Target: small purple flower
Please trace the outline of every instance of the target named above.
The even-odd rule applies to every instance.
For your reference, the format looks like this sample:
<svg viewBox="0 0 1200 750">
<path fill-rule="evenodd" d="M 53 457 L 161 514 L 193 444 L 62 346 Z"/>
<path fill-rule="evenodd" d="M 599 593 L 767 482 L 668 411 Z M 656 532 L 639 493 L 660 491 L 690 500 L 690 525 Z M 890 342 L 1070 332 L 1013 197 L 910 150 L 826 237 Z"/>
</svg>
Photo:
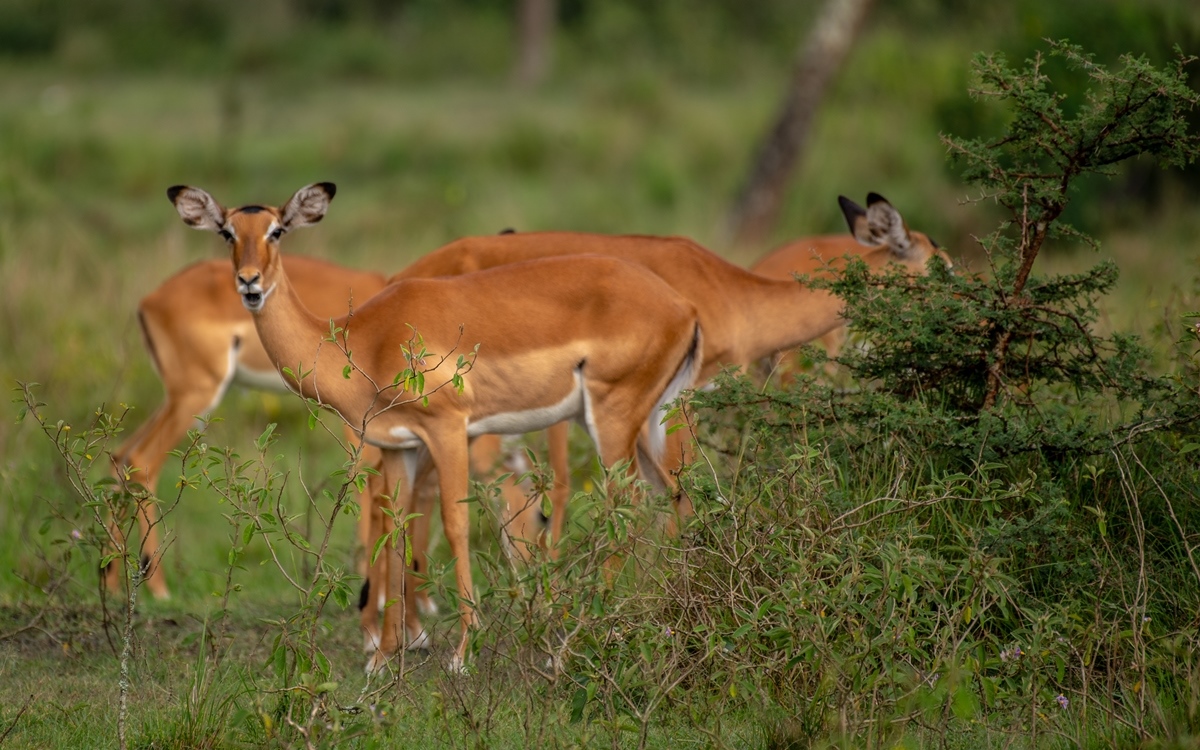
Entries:
<svg viewBox="0 0 1200 750">
<path fill-rule="evenodd" d="M 1069 704 L 1069 699 L 1060 693 L 1054 700 L 1059 704 L 1060 708 L 1064 710 L 1068 708 Z"/>
<path fill-rule="evenodd" d="M 76 529 L 72 529 L 70 533 L 71 538 L 76 541 L 82 540 L 83 536 L 80 530 Z"/>
<path fill-rule="evenodd" d="M 1011 649 L 1001 651 L 1000 656 L 1001 661 L 1014 661 L 1023 656 L 1023 651 L 1018 644 Z"/>
</svg>

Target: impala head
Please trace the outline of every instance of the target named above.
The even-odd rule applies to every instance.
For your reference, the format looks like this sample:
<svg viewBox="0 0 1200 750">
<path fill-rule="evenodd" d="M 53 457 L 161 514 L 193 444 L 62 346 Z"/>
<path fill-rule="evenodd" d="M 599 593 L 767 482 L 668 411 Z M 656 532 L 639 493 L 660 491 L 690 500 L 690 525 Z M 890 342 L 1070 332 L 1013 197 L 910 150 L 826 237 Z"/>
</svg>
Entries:
<svg viewBox="0 0 1200 750">
<path fill-rule="evenodd" d="M 887 246 L 894 261 L 906 266 L 916 273 L 925 273 L 927 262 L 933 257 L 940 257 L 949 269 L 954 266 L 948 255 L 926 234 L 910 230 L 897 210 L 882 195 L 872 192 L 867 197 L 867 205 L 865 209 L 846 197 L 840 195 L 838 200 L 851 231 L 859 243 L 870 247 Z"/>
<path fill-rule="evenodd" d="M 230 245 L 235 274 L 235 284 L 245 307 L 252 312 L 260 311 L 277 284 L 282 271 L 278 243 L 283 234 L 293 229 L 317 223 L 323 218 L 336 191 L 334 183 L 323 182 L 309 185 L 298 190 L 286 204 L 279 208 L 250 205 L 227 210 L 202 189 L 179 185 L 169 188 L 167 194 L 185 223 L 196 229 L 214 231 Z"/>
</svg>

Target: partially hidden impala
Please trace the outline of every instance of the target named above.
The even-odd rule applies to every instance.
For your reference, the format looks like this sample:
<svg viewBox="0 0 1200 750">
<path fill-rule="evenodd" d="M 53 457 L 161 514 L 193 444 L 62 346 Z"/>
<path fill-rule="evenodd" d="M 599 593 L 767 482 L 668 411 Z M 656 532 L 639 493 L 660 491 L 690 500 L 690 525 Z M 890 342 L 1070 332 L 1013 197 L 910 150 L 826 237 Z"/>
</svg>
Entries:
<svg viewBox="0 0 1200 750">
<path fill-rule="evenodd" d="M 154 495 L 163 466 L 170 452 L 202 416 L 214 410 L 234 382 L 256 388 L 281 389 L 284 384 L 260 342 L 253 320 L 230 283 L 228 260 L 211 260 L 195 263 L 178 272 L 141 300 L 136 313 L 144 344 L 164 388 L 164 399 L 159 407 L 111 453 L 116 476 L 126 484 L 141 484 L 146 491 Z M 345 314 L 352 303 L 371 298 L 387 284 L 383 274 L 358 271 L 303 256 L 291 256 L 287 262 L 290 277 L 312 311 L 325 319 Z M 141 558 L 147 588 L 156 599 L 170 597 L 161 559 L 159 521 L 156 504 L 148 498 L 138 504 L 137 516 L 142 535 Z M 110 563 L 105 572 L 109 588 L 120 587 L 121 565 Z M 113 535 L 123 542 L 120 524 L 112 523 Z M 363 459 L 374 464 L 378 460 L 368 447 Z"/>
<path fill-rule="evenodd" d="M 842 264 L 845 253 L 860 258 L 875 271 L 895 262 L 915 274 L 926 274 L 928 260 L 937 257 L 949 264 L 949 258 L 924 233 L 910 231 L 898 211 L 882 197 L 871 192 L 866 209 L 841 195 L 838 200 L 852 234 L 796 241 L 760 262 L 766 273 L 754 273 L 733 264 L 687 238 L 635 235 L 610 235 L 563 232 L 523 232 L 461 238 L 414 261 L 391 280 L 463 274 L 533 259 L 590 254 L 617 258 L 650 270 L 696 307 L 704 334 L 702 364 L 697 383 L 705 383 L 726 366 L 746 367 L 760 359 L 812 341 L 843 328 L 842 300 L 829 292 L 799 285 L 792 272 L 806 273 L 825 266 Z M 548 535 L 554 543 L 561 538 L 569 492 L 557 479 L 567 477 L 567 424 L 553 427 L 549 435 L 551 466 L 556 478 Z M 665 467 L 675 469 L 684 461 L 686 446 L 682 430 L 669 436 Z M 490 441 L 486 448 L 498 451 L 498 443 Z M 690 509 L 679 507 L 684 516 Z"/>
<path fill-rule="evenodd" d="M 839 203 L 850 230 L 849 234 L 824 235 L 793 240 L 765 255 L 750 267 L 751 272 L 770 278 L 785 280 L 797 275 L 818 276 L 845 266 L 846 259 L 861 258 L 869 267 L 877 268 L 888 262 L 906 259 L 905 266 L 914 272 L 923 272 L 929 259 L 937 257 L 949 267 L 953 265 L 948 255 L 926 234 L 910 229 L 897 210 L 880 194 L 872 192 L 867 195 L 867 208 L 863 208 L 844 196 L 839 196 Z M 837 357 L 847 337 L 847 326 L 841 325 L 817 339 L 830 357 Z M 784 362 L 793 357 L 793 352 L 779 352 Z"/>
</svg>

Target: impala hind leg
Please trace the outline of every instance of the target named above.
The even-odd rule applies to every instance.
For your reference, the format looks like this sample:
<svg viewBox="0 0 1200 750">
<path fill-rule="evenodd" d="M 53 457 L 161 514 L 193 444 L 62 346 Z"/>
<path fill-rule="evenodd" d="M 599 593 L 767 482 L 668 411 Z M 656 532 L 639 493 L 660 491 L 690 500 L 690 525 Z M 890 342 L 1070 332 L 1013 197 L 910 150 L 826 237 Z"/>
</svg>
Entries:
<svg viewBox="0 0 1200 750">
<path fill-rule="evenodd" d="M 167 599 L 170 595 L 161 561 L 160 538 L 160 522 L 155 494 L 160 473 L 171 451 L 197 422 L 197 415 L 203 414 L 219 401 L 223 390 L 223 381 L 215 380 L 208 383 L 201 382 L 181 393 L 168 391 L 166 400 L 147 422 L 113 453 L 114 473 L 118 481 L 134 496 L 139 498 L 136 510 L 141 537 L 139 561 L 142 567 L 146 587 L 156 599 Z M 105 580 L 110 590 L 120 590 L 124 576 L 120 560 L 113 560 L 105 569 Z M 110 524 L 110 538 L 123 548 L 127 542 L 119 519 L 114 518 Z"/>
<path fill-rule="evenodd" d="M 558 544 L 562 538 L 568 502 L 570 498 L 569 431 L 570 423 L 564 421 L 553 425 L 545 430 L 547 446 L 548 463 L 552 473 L 552 482 L 548 492 L 551 508 L 549 518 L 543 515 L 541 498 L 527 496 L 514 515 L 514 527 L 528 539 L 536 538 L 543 549 L 547 549 L 551 559 L 558 559 Z M 515 453 L 506 460 L 506 469 L 519 473 L 516 461 L 524 457 Z M 533 529 L 539 530 L 534 537 Z"/>
<path fill-rule="evenodd" d="M 661 457 L 646 454 L 642 460 L 643 471 L 649 466 L 655 469 L 662 478 L 662 485 L 658 489 L 672 498 L 675 514 L 667 520 L 667 532 L 673 536 L 677 535 L 694 513 L 690 499 L 678 489 L 678 477 L 684 466 L 690 464 L 694 457 L 693 437 L 684 418 L 677 415 L 668 425 L 669 433 L 665 435 L 663 453 Z M 659 429 L 655 419 L 661 417 L 661 413 L 651 414 L 649 429 Z"/>
<path fill-rule="evenodd" d="M 568 502 L 571 496 L 569 454 L 569 422 L 561 422 L 546 429 L 549 464 L 554 474 L 553 485 L 550 492 L 551 513 L 546 534 L 546 541 L 552 559 L 558 559 L 558 545 L 562 539 Z"/>
<path fill-rule="evenodd" d="M 198 326 L 177 320 L 154 299 L 148 298 L 139 305 L 138 318 L 145 347 L 163 384 L 165 394 L 162 404 L 142 426 L 114 452 L 112 457 L 116 478 L 123 483 L 140 483 L 151 497 L 156 495 L 159 476 L 169 454 L 197 422 L 198 416 L 207 414 L 219 404 L 233 376 L 241 341 L 226 328 Z M 146 586 L 155 598 L 169 598 L 160 552 L 158 508 L 151 499 L 138 503 L 138 519 L 142 536 L 140 562 L 146 570 Z M 120 588 L 122 576 L 120 564 L 110 564 L 104 574 L 110 589 Z M 111 539 L 119 546 L 125 547 L 125 539 L 119 525 L 113 522 Z"/>
<path fill-rule="evenodd" d="M 529 469 L 525 456 L 521 448 L 497 435 L 486 434 L 473 439 L 470 445 L 470 460 L 473 474 L 479 481 L 488 482 L 501 472 L 512 473 L 511 477 L 499 486 L 499 518 L 501 539 L 505 553 L 511 559 L 527 562 L 532 558 L 538 546 L 545 546 L 545 520 L 542 515 L 540 498 L 530 492 L 520 479 Z M 512 449 L 506 449 L 506 443 L 512 445 Z"/>
</svg>

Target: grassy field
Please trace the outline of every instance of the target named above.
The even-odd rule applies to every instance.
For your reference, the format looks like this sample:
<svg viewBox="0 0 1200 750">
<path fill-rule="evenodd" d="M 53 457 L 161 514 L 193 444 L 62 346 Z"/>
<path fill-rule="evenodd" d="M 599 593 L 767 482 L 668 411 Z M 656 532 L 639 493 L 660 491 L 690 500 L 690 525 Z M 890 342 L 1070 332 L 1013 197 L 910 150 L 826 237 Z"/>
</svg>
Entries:
<svg viewBox="0 0 1200 750">
<path fill-rule="evenodd" d="M 453 237 L 508 228 L 685 234 L 745 265 L 759 252 L 726 248 L 721 220 L 783 85 L 786 66 L 707 86 L 653 75 L 584 75 L 531 93 L 493 82 L 458 80 L 413 84 L 346 77 L 312 84 L 289 75 L 188 76 L 176 71 L 90 73 L 75 66 L 3 63 L 0 72 L 0 374 L 6 384 L 33 383 L 45 417 L 83 429 L 98 409 L 126 414 L 126 431 L 150 413 L 162 393 L 137 333 L 136 300 L 184 265 L 222 252 L 218 240 L 186 229 L 165 199 L 165 187 L 182 182 L 204 187 L 227 204 L 284 201 L 298 186 L 323 179 L 338 183 L 338 196 L 322 225 L 290 237 L 284 250 L 391 273 Z M 860 705 L 797 718 L 744 694 L 742 677 L 691 691 L 705 676 L 688 676 L 676 690 L 654 665 L 686 664 L 689 654 L 662 638 L 628 668 L 646 673 L 635 695 L 584 710 L 579 696 L 605 695 L 604 666 L 632 653 L 634 638 L 596 641 L 593 667 L 540 681 L 530 634 L 545 635 L 555 615 L 530 603 L 548 563 L 529 572 L 506 570 L 488 513 L 476 511 L 475 546 L 489 620 L 469 679 L 445 674 L 449 623 L 442 622 L 432 656 L 386 691 L 364 678 L 356 610 L 329 604 L 310 625 L 333 682 L 318 721 L 305 725 L 311 746 L 637 746 L 779 747 L 872 745 L 881 747 L 1092 746 L 1143 741 L 1137 727 L 1088 712 L 1048 717 L 1030 687 L 1031 714 L 1008 703 L 990 713 L 955 702 L 907 709 L 921 719 L 862 734 L 856 716 L 879 720 L 880 712 Z M 210 486 L 174 491 L 179 461 L 164 470 L 161 494 L 181 500 L 166 520 L 171 601 L 139 600 L 130 670 L 129 747 L 304 746 L 299 730 L 279 727 L 296 675 L 273 673 L 280 633 L 310 632 L 288 619 L 301 610 L 299 593 L 287 587 L 261 538 L 239 546 L 236 515 Z M 15 407 L 0 425 L 0 744 L 7 747 L 114 746 L 117 737 L 121 611 L 111 599 L 104 610 L 97 584 L 97 533 L 51 440 Z M 962 37 L 914 46 L 901 29 L 878 27 L 863 41 L 825 110 L 773 241 L 844 229 L 835 196 L 880 192 L 967 267 L 984 267 L 973 237 L 991 230 L 997 215 L 986 205 L 962 203 L 967 193 L 945 164 L 934 111 L 964 83 L 973 40 Z M 1166 356 L 1195 304 L 1199 217 L 1184 197 L 1167 194 L 1153 215 L 1106 230 L 1100 253 L 1060 245 L 1041 261 L 1042 272 L 1081 270 L 1102 256 L 1115 258 L 1124 275 L 1102 310 L 1103 328 L 1141 333 Z M 265 454 L 298 527 L 317 535 L 344 456 L 291 396 L 233 390 L 203 439 L 252 458 L 255 439 L 274 421 L 279 439 Z M 812 470 L 821 485 L 885 493 L 892 476 L 847 479 L 823 463 Z M 353 518 L 338 517 L 327 565 L 353 570 Z M 577 439 L 572 461 L 578 488 L 594 474 L 587 446 Z M 285 546 L 284 570 L 311 575 L 311 560 Z M 582 511 L 573 537 L 583 561 L 592 517 Z M 670 588 L 652 575 L 653 583 L 626 581 L 626 593 Z M 636 622 L 637 605 L 627 604 L 614 622 Z M 104 477 L 104 455 L 97 452 L 91 479 Z M 1180 729 L 1178 747 L 1195 747 L 1195 737 Z M 244 547 L 231 567 L 230 548 Z"/>
</svg>

